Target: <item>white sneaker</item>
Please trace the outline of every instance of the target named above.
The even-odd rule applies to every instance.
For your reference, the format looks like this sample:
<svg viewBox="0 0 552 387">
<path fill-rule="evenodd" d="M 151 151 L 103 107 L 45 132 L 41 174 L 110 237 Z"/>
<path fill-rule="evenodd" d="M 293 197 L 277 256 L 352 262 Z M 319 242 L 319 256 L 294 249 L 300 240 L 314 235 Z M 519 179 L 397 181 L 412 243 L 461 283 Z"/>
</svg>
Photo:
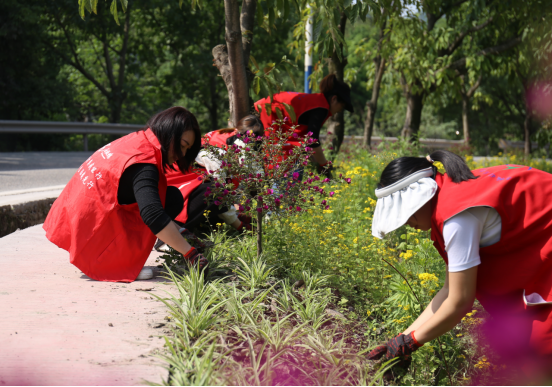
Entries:
<svg viewBox="0 0 552 387">
<path fill-rule="evenodd" d="M 143 268 L 136 279 L 137 280 L 145 280 L 152 279 L 153 277 L 153 273 L 152 269 L 147 268 Z"/>
</svg>

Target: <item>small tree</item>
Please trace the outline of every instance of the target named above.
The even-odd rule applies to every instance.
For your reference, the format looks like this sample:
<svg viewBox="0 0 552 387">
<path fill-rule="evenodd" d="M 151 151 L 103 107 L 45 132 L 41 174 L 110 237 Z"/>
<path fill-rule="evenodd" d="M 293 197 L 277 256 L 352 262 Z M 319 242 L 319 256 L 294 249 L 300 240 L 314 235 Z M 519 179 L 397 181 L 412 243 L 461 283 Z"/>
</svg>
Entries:
<svg viewBox="0 0 552 387">
<path fill-rule="evenodd" d="M 221 168 L 213 175 L 215 171 L 207 171 L 203 177 L 215 183 L 205 194 L 208 200 L 221 207 L 238 205 L 240 212 L 257 218 L 257 255 L 262 254 L 262 216 L 268 213 L 278 217 L 284 217 L 311 209 L 329 209 L 328 197 L 333 196 L 333 192 L 327 192 L 323 185 L 330 183 L 330 179 L 306 172 L 304 177 L 301 181 L 301 169 L 305 167 L 314 151 L 310 146 L 314 141 L 310 132 L 303 138 L 293 135 L 296 141 L 300 142 L 300 146 L 289 146 L 286 142 L 290 133 L 282 129 L 283 123 L 289 119 L 286 118 L 273 123 L 271 128 L 264 137 L 257 137 L 253 134 L 237 135 L 243 144 L 230 146 L 226 152 L 213 145 L 205 145 L 205 151 L 212 157 L 221 161 Z"/>
</svg>

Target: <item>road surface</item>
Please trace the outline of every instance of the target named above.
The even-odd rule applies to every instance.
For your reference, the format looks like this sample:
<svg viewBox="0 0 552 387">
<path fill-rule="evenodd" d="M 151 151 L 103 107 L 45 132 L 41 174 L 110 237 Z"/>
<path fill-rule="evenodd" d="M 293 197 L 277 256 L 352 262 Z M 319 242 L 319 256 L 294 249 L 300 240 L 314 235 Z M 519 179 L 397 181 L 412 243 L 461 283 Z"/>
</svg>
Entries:
<svg viewBox="0 0 552 387">
<path fill-rule="evenodd" d="M 80 165 L 94 152 L 11 152 L 9 153 L 0 153 L 0 192 L 13 191 L 26 191 L 30 189 L 34 189 L 48 187 L 56 187 L 66 185 Z"/>
</svg>

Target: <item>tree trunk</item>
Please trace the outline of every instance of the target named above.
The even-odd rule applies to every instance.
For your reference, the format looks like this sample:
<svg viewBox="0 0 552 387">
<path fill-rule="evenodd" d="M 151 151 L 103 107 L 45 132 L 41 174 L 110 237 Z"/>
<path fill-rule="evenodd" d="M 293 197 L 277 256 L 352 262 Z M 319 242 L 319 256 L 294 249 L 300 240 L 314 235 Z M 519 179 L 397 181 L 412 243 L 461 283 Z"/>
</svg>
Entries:
<svg viewBox="0 0 552 387">
<path fill-rule="evenodd" d="M 255 16 L 257 4 L 257 0 L 243 0 L 241 14 L 240 19 L 242 38 L 243 55 L 246 68 L 248 67 L 253 36 L 253 32 L 255 24 Z"/>
<path fill-rule="evenodd" d="M 260 257 L 262 253 L 262 212 L 257 212 L 257 257 Z"/>
<path fill-rule="evenodd" d="M 526 109 L 526 113 L 524 123 L 524 153 L 526 158 L 530 157 L 531 151 L 531 141 L 530 137 L 531 135 L 530 126 L 531 122 L 530 115 L 528 111 L 528 109 Z"/>
<path fill-rule="evenodd" d="M 367 101 L 366 106 L 366 116 L 364 128 L 363 147 L 371 147 L 371 139 L 373 132 L 373 127 L 376 113 L 377 109 L 377 105 L 381 83 L 382 78 L 385 70 L 386 59 L 379 56 L 375 60 L 376 70 L 376 74 L 372 91 L 372 95 L 371 100 Z"/>
<path fill-rule="evenodd" d="M 405 122 L 401 132 L 401 136 L 406 139 L 409 139 L 410 141 L 417 140 L 419 133 L 421 118 L 423 107 L 423 99 L 424 95 L 423 92 L 411 93 L 411 87 L 407 84 L 406 89 L 407 108 Z"/>
<path fill-rule="evenodd" d="M 333 115 L 328 122 L 328 131 L 333 134 L 330 137 L 331 138 L 330 155 L 331 160 L 333 161 L 339 152 L 344 136 L 344 113 L 342 112 Z M 344 69 L 347 64 L 347 58 L 343 57 L 344 52 L 342 43 L 340 44 L 334 50 L 331 58 L 328 63 L 329 72 L 335 74 L 339 80 L 343 81 L 344 77 Z M 347 18 L 345 13 L 341 13 L 339 28 L 343 36 L 345 33 L 346 24 Z M 341 54 L 341 59 L 339 58 L 337 49 Z"/>
<path fill-rule="evenodd" d="M 229 61 L 228 58 L 228 54 L 226 45 L 221 44 L 214 47 L 212 51 L 213 59 L 215 65 L 218 69 L 226 86 L 228 93 L 229 105 L 229 109 L 228 126 L 231 127 L 232 116 L 234 109 L 234 98 L 232 80 Z"/>
<path fill-rule="evenodd" d="M 470 140 L 469 137 L 469 123 L 468 119 L 469 101 L 469 97 L 464 93 L 462 93 L 462 119 L 463 131 L 464 141 L 465 145 L 469 145 Z"/>
<path fill-rule="evenodd" d="M 482 80 L 482 76 L 480 76 L 473 86 L 471 86 L 466 92 L 465 87 L 466 86 L 465 79 L 465 75 L 460 76 L 462 83 L 461 87 L 462 103 L 462 118 L 464 141 L 465 145 L 469 146 L 470 140 L 469 122 L 468 118 L 469 110 L 469 101 L 479 86 Z"/>
<path fill-rule="evenodd" d="M 249 113 L 249 91 L 247 78 L 246 65 L 244 61 L 244 53 L 243 49 L 239 7 L 237 0 L 225 0 L 225 27 L 226 32 L 225 37 L 227 44 L 228 61 L 230 65 L 230 70 L 233 96 L 232 94 L 233 102 L 230 113 L 232 122 L 231 126 L 235 126 L 240 119 Z"/>
</svg>

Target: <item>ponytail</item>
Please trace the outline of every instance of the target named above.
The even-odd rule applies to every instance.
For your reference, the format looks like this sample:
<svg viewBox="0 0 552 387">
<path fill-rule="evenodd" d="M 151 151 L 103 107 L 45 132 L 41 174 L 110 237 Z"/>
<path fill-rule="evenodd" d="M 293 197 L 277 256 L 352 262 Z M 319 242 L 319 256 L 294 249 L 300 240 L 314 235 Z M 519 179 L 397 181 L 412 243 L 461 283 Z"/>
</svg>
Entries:
<svg viewBox="0 0 552 387">
<path fill-rule="evenodd" d="M 477 178 L 471 171 L 465 161 L 459 156 L 451 152 L 443 150 L 439 150 L 429 154 L 429 159 L 424 157 L 400 157 L 390 162 L 383 171 L 378 184 L 378 188 L 382 188 L 390 185 L 420 170 L 432 167 L 434 171 L 434 176 L 436 175 L 437 169 L 432 162 L 442 162 L 447 174 L 454 183 L 458 183 Z"/>
</svg>

